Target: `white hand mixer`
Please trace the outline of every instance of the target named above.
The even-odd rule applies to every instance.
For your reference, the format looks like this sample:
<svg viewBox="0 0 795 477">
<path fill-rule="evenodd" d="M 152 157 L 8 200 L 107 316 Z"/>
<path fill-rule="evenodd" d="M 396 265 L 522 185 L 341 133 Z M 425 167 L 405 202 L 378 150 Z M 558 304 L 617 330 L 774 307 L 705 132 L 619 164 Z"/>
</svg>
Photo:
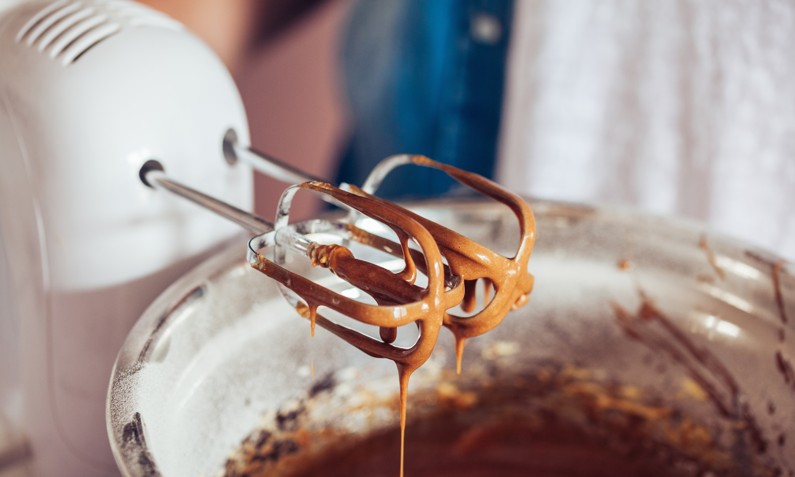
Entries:
<svg viewBox="0 0 795 477">
<path fill-rule="evenodd" d="M 0 180 L 0 354 L 0 473 L 22 461 L 35 475 L 82 476 L 107 475 L 115 473 L 105 432 L 104 402 L 111 365 L 128 329 L 150 301 L 179 275 L 221 243 L 238 234 L 235 226 L 140 184 L 139 175 L 150 185 L 179 193 L 256 232 L 266 234 L 252 242 L 252 260 L 264 273 L 281 282 L 294 305 L 303 297 L 279 268 L 283 264 L 260 253 L 260 247 L 279 247 L 278 233 L 262 220 L 243 211 L 251 206 L 251 170 L 243 162 L 257 164 L 266 174 L 294 183 L 308 177 L 278 162 L 264 160 L 247 149 L 248 129 L 239 95 L 226 69 L 202 43 L 169 18 L 127 0 L 56 1 L 0 3 L 0 66 L 0 147 L 4 165 Z M 408 275 L 395 274 L 363 261 L 350 262 L 385 280 L 373 290 L 383 307 L 412 305 L 432 289 L 437 299 L 435 324 L 422 337 L 433 340 L 443 322 L 454 329 L 470 328 L 461 320 L 443 312 L 463 298 L 463 283 L 478 280 L 477 273 L 458 281 L 439 260 L 431 258 L 442 231 L 422 219 L 355 188 L 345 191 L 314 182 L 288 190 L 277 225 L 285 225 L 291 196 L 299 189 L 313 189 L 370 215 L 375 206 L 385 210 L 379 218 L 394 229 L 400 243 L 360 230 L 352 219 L 336 222 L 327 232 L 345 240 L 356 240 L 418 265 L 428 282 L 419 288 Z M 359 334 L 322 317 L 320 323 L 373 355 L 400 355 L 387 331 L 380 340 Z M 296 244 L 321 265 L 330 257 L 312 256 L 313 243 L 293 230 L 283 242 Z M 527 294 L 533 280 L 496 289 L 514 301 Z M 152 160 L 161 157 L 168 172 L 207 193 L 202 194 L 164 176 Z M 347 308 L 337 306 L 342 295 L 332 291 L 320 305 L 345 313 Z M 531 213 L 516 209 L 523 232 L 533 226 Z M 533 238 L 521 246 L 516 258 L 526 264 Z M 374 182 L 393 167 L 407 161 L 392 161 L 374 174 Z M 449 253 L 455 246 L 442 240 L 439 245 Z M 419 249 L 408 246 L 410 237 L 421 243 Z M 484 331 L 459 332 L 464 339 Z"/>
<path fill-rule="evenodd" d="M 142 164 L 151 156 L 168 157 L 169 170 L 228 203 L 247 208 L 252 204 L 252 171 L 243 165 L 230 166 L 224 161 L 219 142 L 227 130 L 234 129 L 244 143 L 248 141 L 247 122 L 240 98 L 228 71 L 208 48 L 173 20 L 130 1 L 0 1 L 0 183 L 0 474 L 14 465 L 41 476 L 99 476 L 117 473 L 107 440 L 104 411 L 109 376 L 116 355 L 130 327 L 148 304 L 167 286 L 220 244 L 240 232 L 233 224 L 142 186 L 136 175 Z"/>
</svg>

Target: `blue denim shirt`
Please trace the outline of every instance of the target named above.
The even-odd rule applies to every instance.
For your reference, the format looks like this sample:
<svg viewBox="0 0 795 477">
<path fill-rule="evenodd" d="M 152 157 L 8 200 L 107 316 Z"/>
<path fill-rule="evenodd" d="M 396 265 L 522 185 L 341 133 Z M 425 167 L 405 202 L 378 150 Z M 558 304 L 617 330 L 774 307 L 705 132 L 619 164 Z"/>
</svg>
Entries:
<svg viewBox="0 0 795 477">
<path fill-rule="evenodd" d="M 345 89 L 353 122 L 353 133 L 340 165 L 338 180 L 359 185 L 378 161 L 392 154 L 416 153 L 487 176 L 492 176 L 495 162 L 513 5 L 512 0 L 363 0 L 354 4 L 343 45 L 342 60 Z M 454 183 L 437 171 L 405 166 L 391 174 L 378 193 L 385 197 L 428 197 L 452 192 Z"/>
</svg>

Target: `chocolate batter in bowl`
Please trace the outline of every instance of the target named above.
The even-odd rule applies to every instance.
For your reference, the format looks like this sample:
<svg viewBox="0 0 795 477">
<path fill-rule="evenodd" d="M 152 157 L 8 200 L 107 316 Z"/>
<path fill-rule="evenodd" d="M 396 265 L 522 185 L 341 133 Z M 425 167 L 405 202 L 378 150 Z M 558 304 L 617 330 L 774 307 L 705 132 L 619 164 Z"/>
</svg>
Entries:
<svg viewBox="0 0 795 477">
<path fill-rule="evenodd" d="M 406 461 L 406 476 L 577 475 L 795 475 L 795 344 L 795 278 L 791 267 L 769 254 L 705 232 L 696 225 L 627 212 L 534 201 L 538 239 L 529 267 L 537 280 L 528 305 L 508 315 L 497 328 L 466 343 L 464 374 L 456 376 L 454 338 L 443 332 L 431 359 L 412 377 L 409 396 Z M 108 424 L 112 446 L 123 475 L 270 476 L 396 476 L 398 471 L 398 405 L 394 363 L 369 357 L 321 329 L 310 339 L 307 323 L 282 299 L 275 285 L 250 268 L 236 245 L 181 279 L 154 303 L 131 332 L 119 356 L 109 391 Z M 492 201 L 417 203 L 413 209 L 499 251 L 515 249 L 517 233 L 511 212 Z"/>
</svg>

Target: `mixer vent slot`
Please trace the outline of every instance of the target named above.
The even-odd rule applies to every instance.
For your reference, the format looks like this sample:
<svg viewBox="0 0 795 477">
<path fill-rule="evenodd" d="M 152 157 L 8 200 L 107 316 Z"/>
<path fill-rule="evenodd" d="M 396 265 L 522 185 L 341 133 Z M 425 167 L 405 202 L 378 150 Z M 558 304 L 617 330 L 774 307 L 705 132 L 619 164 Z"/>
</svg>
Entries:
<svg viewBox="0 0 795 477">
<path fill-rule="evenodd" d="M 66 66 L 75 62 L 89 50 L 111 36 L 119 32 L 125 27 L 139 27 L 144 26 L 180 30 L 180 24 L 164 15 L 152 11 L 129 0 L 104 0 L 78 1 L 60 0 L 45 7 L 37 13 L 21 28 L 16 37 L 16 41 L 35 49 Z"/>
</svg>

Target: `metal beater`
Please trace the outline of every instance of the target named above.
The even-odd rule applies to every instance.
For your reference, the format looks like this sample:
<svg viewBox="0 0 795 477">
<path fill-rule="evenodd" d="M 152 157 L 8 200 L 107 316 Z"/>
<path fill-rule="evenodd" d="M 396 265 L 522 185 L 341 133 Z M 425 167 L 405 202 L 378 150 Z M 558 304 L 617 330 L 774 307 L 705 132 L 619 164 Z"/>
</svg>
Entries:
<svg viewBox="0 0 795 477">
<path fill-rule="evenodd" d="M 234 131 L 225 136 L 223 148 L 228 161 L 243 160 L 261 172 L 283 181 L 305 181 L 286 189 L 279 202 L 276 220 L 273 224 L 259 217 L 194 190 L 166 176 L 160 163 L 149 160 L 141 170 L 141 179 L 148 185 L 175 193 L 235 222 L 257 235 L 249 244 L 249 259 L 253 267 L 279 282 L 284 295 L 292 305 L 310 320 L 313 334 L 316 323 L 371 355 L 390 359 L 405 366 L 410 362 L 419 367 L 430 355 L 441 325 L 453 331 L 458 344 L 458 371 L 464 340 L 484 333 L 498 324 L 510 308 L 524 305 L 534 280 L 526 269 L 535 236 L 532 212 L 522 199 L 483 177 L 420 156 L 402 155 L 387 158 L 378 165 L 361 188 L 345 184 L 340 188 L 312 178 L 284 163 L 239 145 Z M 474 190 L 510 206 L 519 223 L 520 242 L 514 257 L 505 257 L 445 227 L 374 195 L 384 178 L 394 169 L 405 165 L 436 168 Z M 295 194 L 301 190 L 312 192 L 350 211 L 347 216 L 336 220 L 314 220 L 311 230 L 298 230 L 289 225 L 290 208 Z M 310 260 L 313 265 L 328 269 L 349 285 L 338 291 L 286 268 L 288 251 Z M 344 325 L 317 312 L 318 307 L 324 307 L 337 315 L 379 328 L 379 338 Z M 372 255 L 374 249 L 400 259 L 392 270 L 355 257 L 349 248 L 358 243 L 357 255 Z M 398 329 L 413 322 L 420 332 L 412 345 L 404 348 L 394 345 Z M 358 226 L 367 218 L 381 223 L 398 241 Z M 485 290 L 482 306 L 476 303 L 476 283 L 482 280 Z M 345 260 L 332 260 L 323 254 L 343 251 Z M 351 298 L 350 285 L 360 290 L 356 299 Z M 421 273 L 422 286 L 417 285 L 417 270 Z M 459 305 L 461 312 L 449 311 Z M 369 303 L 362 300 L 363 295 L 369 297 Z"/>
</svg>

